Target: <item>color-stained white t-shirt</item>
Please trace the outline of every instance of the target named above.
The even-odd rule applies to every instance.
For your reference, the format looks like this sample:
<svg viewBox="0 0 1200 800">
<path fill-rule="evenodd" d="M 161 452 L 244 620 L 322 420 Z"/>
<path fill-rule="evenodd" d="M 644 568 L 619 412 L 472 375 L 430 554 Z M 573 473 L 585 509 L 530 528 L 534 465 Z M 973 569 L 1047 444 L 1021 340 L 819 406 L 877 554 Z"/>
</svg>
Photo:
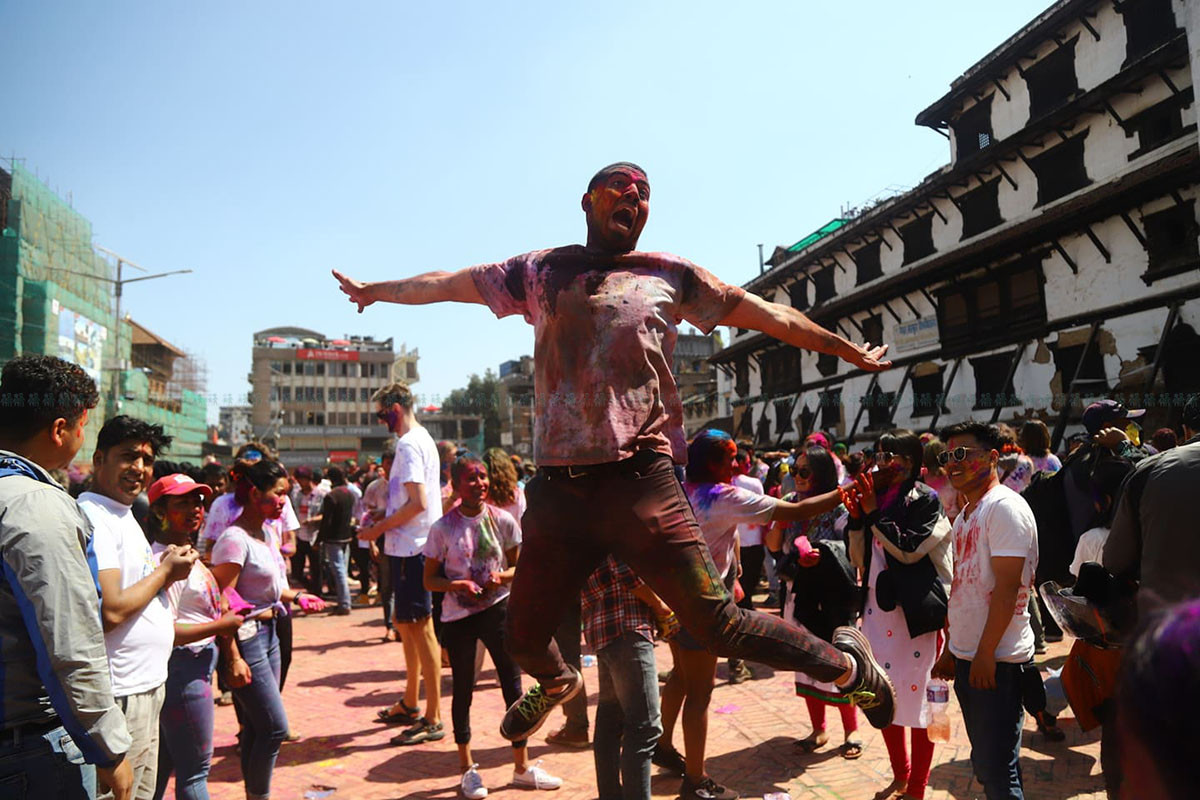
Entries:
<svg viewBox="0 0 1200 800">
<path fill-rule="evenodd" d="M 384 552 L 388 556 L 409 557 L 419 555 L 424 547 L 430 528 L 442 515 L 440 475 L 440 462 L 435 442 L 423 426 L 418 425 L 397 439 L 394 462 L 389 477 L 389 487 L 387 513 L 391 515 L 408 502 L 407 483 L 420 484 L 425 494 L 425 509 L 403 525 L 385 531 Z"/>
<path fill-rule="evenodd" d="M 287 583 L 276 556 L 277 551 L 270 539 L 258 539 L 239 526 L 229 526 L 213 546 L 212 562 L 214 566 L 227 563 L 237 564 L 241 568 L 237 579 L 236 592 L 254 607 L 244 615 L 253 616 L 273 606 L 279 602 Z M 270 537 L 270 532 L 264 524 L 264 537 Z"/>
<path fill-rule="evenodd" d="M 764 526 L 754 523 L 742 523 L 737 526 L 737 530 L 740 543 L 743 547 L 763 545 Z M 756 478 L 748 475 L 735 475 L 732 481 L 733 485 L 759 495 L 765 494 L 762 482 Z"/>
<path fill-rule="evenodd" d="M 209 569 L 199 561 L 195 561 L 186 580 L 171 583 L 165 591 L 176 622 L 186 624 L 208 624 L 220 618 L 220 592 L 219 585 Z M 215 641 L 215 635 L 184 645 L 197 652 Z M 155 541 L 151 546 L 155 555 L 160 561 L 167 547 Z"/>
<path fill-rule="evenodd" d="M 508 585 L 488 587 L 487 583 L 491 573 L 506 570 L 509 566 L 505 552 L 521 545 L 521 530 L 511 515 L 499 508 L 486 505 L 478 515 L 469 518 L 458 506 L 452 509 L 432 526 L 423 551 L 426 558 L 441 561 L 445 576 L 451 580 L 472 580 L 486 591 L 482 595 L 474 598 L 458 592 L 446 592 L 442 604 L 442 623 L 452 622 L 483 611 L 509 596 Z"/>
<path fill-rule="evenodd" d="M 165 590 L 160 591 L 144 609 L 104 634 L 114 696 L 123 697 L 150 691 L 164 683 L 167 677 L 167 667 L 174 640 L 174 619 Z M 80 507 L 95 528 L 92 544 L 98 571 L 120 569 L 122 589 L 127 589 L 152 573 L 160 563 L 142 529 L 133 517 L 131 508 L 103 495 L 85 491 L 78 499 Z"/>
<path fill-rule="evenodd" d="M 720 483 L 696 483 L 686 482 L 684 487 L 712 557 L 722 578 L 726 576 L 732 563 L 735 534 L 739 524 L 751 523 L 764 525 L 770 522 L 780 500 L 767 495 L 757 494 L 730 484 Z"/>
<path fill-rule="evenodd" d="M 1025 562 L 1012 618 L 994 653 L 997 662 L 1022 663 L 1033 657 L 1034 640 L 1030 623 L 1029 605 L 1038 556 L 1036 522 L 1028 503 L 1008 486 L 998 485 L 986 493 L 972 508 L 968 507 L 957 517 L 952 530 L 955 557 L 953 581 L 949 599 L 949 647 L 954 656 L 968 660 L 973 659 L 986 623 L 995 582 L 991 561 L 992 557 L 1023 557 Z"/>
</svg>

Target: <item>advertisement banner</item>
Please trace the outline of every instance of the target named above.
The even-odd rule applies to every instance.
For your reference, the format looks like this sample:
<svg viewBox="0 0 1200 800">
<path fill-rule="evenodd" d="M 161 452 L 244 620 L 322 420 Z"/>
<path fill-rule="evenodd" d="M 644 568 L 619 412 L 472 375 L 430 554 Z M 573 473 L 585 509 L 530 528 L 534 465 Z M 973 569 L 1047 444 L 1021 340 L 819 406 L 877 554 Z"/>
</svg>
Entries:
<svg viewBox="0 0 1200 800">
<path fill-rule="evenodd" d="M 359 360 L 359 351 L 355 350 L 343 350 L 302 348 L 296 350 L 296 356 L 298 360 L 341 361 L 355 362 Z"/>
<path fill-rule="evenodd" d="M 78 365 L 100 386 L 103 355 L 103 348 L 108 332 L 106 328 L 84 316 L 56 303 L 58 318 L 58 357 Z"/>
</svg>

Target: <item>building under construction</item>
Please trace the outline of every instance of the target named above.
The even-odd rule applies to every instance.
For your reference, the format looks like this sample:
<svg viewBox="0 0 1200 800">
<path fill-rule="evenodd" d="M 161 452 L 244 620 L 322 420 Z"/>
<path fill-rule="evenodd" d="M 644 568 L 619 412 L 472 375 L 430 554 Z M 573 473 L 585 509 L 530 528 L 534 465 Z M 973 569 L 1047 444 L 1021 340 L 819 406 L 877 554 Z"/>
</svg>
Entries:
<svg viewBox="0 0 1200 800">
<path fill-rule="evenodd" d="M 127 319 L 118 327 L 115 316 L 114 267 L 93 248 L 91 223 L 14 160 L 9 170 L 0 169 L 0 365 L 17 355 L 51 354 L 80 365 L 96 382 L 102 394 L 101 408 L 90 417 L 78 462 L 89 463 L 96 435 L 106 418 L 121 412 L 161 424 L 176 440 L 168 454 L 171 459 L 198 461 L 205 430 L 204 369 L 185 353 Z"/>
</svg>

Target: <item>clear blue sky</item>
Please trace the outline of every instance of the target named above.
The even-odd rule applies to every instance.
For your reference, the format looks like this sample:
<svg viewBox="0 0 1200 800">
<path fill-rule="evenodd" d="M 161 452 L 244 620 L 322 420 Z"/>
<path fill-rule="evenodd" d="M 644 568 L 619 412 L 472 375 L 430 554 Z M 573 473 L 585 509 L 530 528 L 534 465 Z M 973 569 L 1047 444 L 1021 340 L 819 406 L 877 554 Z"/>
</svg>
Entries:
<svg viewBox="0 0 1200 800">
<path fill-rule="evenodd" d="M 295 324 L 327 333 L 389 336 L 421 351 L 419 391 L 431 397 L 465 384 L 467 376 L 532 351 L 531 329 L 518 319 L 496 320 L 484 306 L 372 307 L 359 317 L 336 289 L 330 267 L 371 281 L 491 261 L 536 248 L 583 240 L 579 200 L 592 171 L 614 160 L 635 160 L 647 169 L 655 193 L 641 248 L 676 252 L 739 284 L 758 271 L 756 243 L 789 245 L 836 215 L 843 204 L 860 204 L 890 185 L 911 186 L 949 159 L 947 140 L 911 121 L 962 72 L 1043 10 L 1049 0 L 1021 0 L 990 6 L 950 2 L 769 3 L 685 2 L 353 2 L 73 2 L 0 0 L 4 97 L 0 120 L 0 155 L 20 157 L 94 222 L 95 241 L 155 271 L 190 268 L 196 273 L 128 286 L 124 307 L 150 329 L 205 358 L 217 404 L 245 393 L 252 331 Z"/>
</svg>

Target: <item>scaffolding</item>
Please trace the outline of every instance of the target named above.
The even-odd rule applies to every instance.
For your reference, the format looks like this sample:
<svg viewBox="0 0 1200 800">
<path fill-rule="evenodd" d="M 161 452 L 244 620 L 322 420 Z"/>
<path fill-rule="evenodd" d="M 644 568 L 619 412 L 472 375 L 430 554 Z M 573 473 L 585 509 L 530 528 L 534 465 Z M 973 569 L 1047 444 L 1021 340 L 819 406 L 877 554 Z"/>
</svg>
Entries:
<svg viewBox="0 0 1200 800">
<path fill-rule="evenodd" d="M 51 354 L 80 365 L 97 383 L 103 402 L 110 401 L 90 417 L 80 458 L 86 461 L 94 448 L 95 437 L 108 414 L 125 413 L 163 425 L 176 441 L 169 454 L 176 460 L 199 460 L 206 429 L 206 370 L 202 361 L 186 353 L 179 359 L 166 394 L 175 394 L 173 403 L 158 403 L 151 394 L 147 373 L 122 367 L 130 362 L 132 329 L 126 320 L 117 321 L 114 308 L 114 265 L 95 251 L 91 223 L 13 158 L 7 170 L 0 168 L 0 364 L 22 354 Z"/>
</svg>

